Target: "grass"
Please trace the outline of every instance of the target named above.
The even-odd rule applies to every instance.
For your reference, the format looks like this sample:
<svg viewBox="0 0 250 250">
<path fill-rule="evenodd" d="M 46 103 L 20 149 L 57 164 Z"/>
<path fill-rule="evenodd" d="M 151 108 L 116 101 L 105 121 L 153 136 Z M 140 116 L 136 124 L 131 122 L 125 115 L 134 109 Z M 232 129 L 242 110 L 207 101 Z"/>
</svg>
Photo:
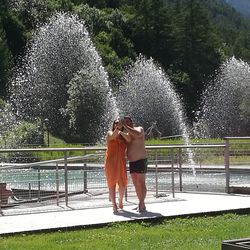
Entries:
<svg viewBox="0 0 250 250">
<path fill-rule="evenodd" d="M 235 155 L 230 157 L 231 163 L 240 164 L 245 162 L 249 162 L 250 158 L 245 152 L 249 152 L 250 148 L 249 139 L 248 141 L 240 140 L 232 140 L 230 146 L 230 151 L 234 152 Z M 203 149 L 202 151 L 203 155 L 194 155 L 194 161 L 204 164 L 224 164 L 224 160 L 223 149 L 216 148 L 214 149 Z M 180 138 L 171 138 L 163 140 L 157 139 L 146 140 L 146 145 L 176 145 L 185 144 L 184 140 Z M 56 148 L 73 147 L 82 147 L 87 146 L 84 144 L 69 144 L 59 138 L 55 137 L 51 134 L 49 136 L 50 147 Z M 35 158 L 41 160 L 39 161 L 63 158 L 65 153 L 59 152 L 37 152 L 32 154 Z M 192 144 L 224 144 L 225 140 L 217 138 L 210 138 L 208 139 L 193 139 L 189 142 Z M 158 154 L 170 157 L 171 149 L 165 149 L 163 150 L 158 150 Z M 71 151 L 68 155 L 73 156 L 81 155 L 81 152 L 75 152 Z M 155 153 L 153 150 L 152 152 L 148 151 L 149 157 L 154 158 Z M 45 133 L 44 138 L 45 143 L 47 143 L 47 133 Z M 192 152 L 198 151 L 199 153 L 199 149 L 193 149 Z M 184 155 L 183 160 L 187 160 Z M 104 145 L 97 145 L 100 146 L 106 146 Z"/>
<path fill-rule="evenodd" d="M 195 161 L 203 164 L 224 164 L 224 158 L 223 149 L 216 148 L 214 149 L 203 149 L 202 152 L 204 154 L 194 154 Z M 179 138 L 165 139 L 164 140 L 156 139 L 147 140 L 145 145 L 177 145 L 184 144 L 183 140 Z M 64 153 L 60 152 L 38 152 L 32 154 L 40 160 L 48 160 L 62 158 L 64 157 Z M 51 135 L 50 136 L 50 147 L 58 148 L 71 147 L 83 147 L 83 144 L 68 144 L 62 140 Z M 246 151 L 246 152 L 250 150 L 249 142 L 245 143 L 247 141 L 238 140 L 234 140 L 232 145 L 229 149 L 237 153 Z M 222 144 L 226 142 L 222 139 L 212 138 L 210 139 L 192 139 L 191 142 L 193 144 Z M 243 155 L 231 156 L 230 159 L 231 163 L 239 163 L 249 161 L 250 157 L 244 154 Z M 166 159 L 166 156 L 170 157 L 171 149 L 166 149 L 162 150 L 158 150 L 158 155 L 163 155 Z M 81 152 L 75 152 L 71 151 L 68 155 L 73 156 L 81 155 Z M 148 151 L 149 157 L 154 158 L 155 152 L 153 151 Z M 194 153 L 197 151 L 199 152 L 199 149 L 193 149 Z M 187 157 L 186 159 L 184 155 L 182 160 L 187 161 Z M 45 143 L 47 140 L 47 135 L 45 135 Z M 101 146 L 106 146 L 104 145 L 98 145 Z"/>
<path fill-rule="evenodd" d="M 165 140 L 159 139 L 155 139 L 147 140 L 146 143 L 148 145 L 164 145 L 181 144 L 185 144 L 185 141 L 182 139 L 174 138 L 176 139 L 163 139 Z M 206 139 L 192 139 L 190 140 L 190 144 L 220 144 L 225 142 L 225 140 L 217 138 L 210 138 Z"/>
<path fill-rule="evenodd" d="M 28 234 L 24 234 L 12 236 L 0 237 L 0 246 L 1 250 L 39 249 L 40 250 L 57 250 L 101 249 L 105 250 L 118 249 L 134 249 L 154 249 L 187 250 L 200 250 L 204 249 L 209 250 L 221 249 L 221 244 L 223 240 L 231 239 L 244 238 L 250 237 L 250 215 L 224 214 L 226 215 L 183 218 L 150 220 L 137 222 L 124 222 L 110 224 L 99 228 L 89 228 L 73 231 L 59 231 L 50 233 Z"/>
</svg>

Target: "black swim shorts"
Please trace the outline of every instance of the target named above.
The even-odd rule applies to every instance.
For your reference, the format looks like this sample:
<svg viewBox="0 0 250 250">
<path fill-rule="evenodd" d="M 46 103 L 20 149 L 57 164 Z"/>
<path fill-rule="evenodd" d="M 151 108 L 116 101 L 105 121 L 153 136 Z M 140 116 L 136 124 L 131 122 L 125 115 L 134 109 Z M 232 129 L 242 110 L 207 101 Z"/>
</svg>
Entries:
<svg viewBox="0 0 250 250">
<path fill-rule="evenodd" d="M 147 159 L 143 159 L 133 162 L 129 162 L 129 167 L 130 173 L 146 173 L 147 171 Z"/>
</svg>

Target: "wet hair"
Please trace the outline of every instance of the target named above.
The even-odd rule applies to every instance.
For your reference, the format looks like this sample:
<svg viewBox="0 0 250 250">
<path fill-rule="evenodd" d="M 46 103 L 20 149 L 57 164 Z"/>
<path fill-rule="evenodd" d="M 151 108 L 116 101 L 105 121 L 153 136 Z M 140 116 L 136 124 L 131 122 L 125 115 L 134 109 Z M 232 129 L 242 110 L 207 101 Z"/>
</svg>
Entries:
<svg viewBox="0 0 250 250">
<path fill-rule="evenodd" d="M 124 116 L 124 119 L 127 119 L 131 121 L 132 122 L 133 122 L 131 117 L 129 116 Z"/>
<path fill-rule="evenodd" d="M 112 131 L 116 130 L 115 129 L 115 125 L 117 122 L 118 121 L 119 123 L 119 119 L 115 119 L 113 122 L 112 127 Z M 122 125 L 121 131 L 124 131 L 124 127 Z"/>
<path fill-rule="evenodd" d="M 118 119 L 115 119 L 113 122 L 112 127 L 112 131 L 116 130 L 115 129 L 115 124 L 117 123 Z"/>
</svg>

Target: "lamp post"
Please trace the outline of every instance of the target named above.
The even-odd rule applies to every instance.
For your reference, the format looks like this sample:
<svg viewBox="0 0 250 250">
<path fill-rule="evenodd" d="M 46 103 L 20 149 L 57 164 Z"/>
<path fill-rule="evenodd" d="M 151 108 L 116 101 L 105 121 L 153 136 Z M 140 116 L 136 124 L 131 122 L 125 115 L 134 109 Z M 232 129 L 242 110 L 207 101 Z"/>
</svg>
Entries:
<svg viewBox="0 0 250 250">
<path fill-rule="evenodd" d="M 47 145 L 49 148 L 49 119 L 47 118 L 45 118 L 44 122 L 45 122 L 47 134 Z"/>
</svg>

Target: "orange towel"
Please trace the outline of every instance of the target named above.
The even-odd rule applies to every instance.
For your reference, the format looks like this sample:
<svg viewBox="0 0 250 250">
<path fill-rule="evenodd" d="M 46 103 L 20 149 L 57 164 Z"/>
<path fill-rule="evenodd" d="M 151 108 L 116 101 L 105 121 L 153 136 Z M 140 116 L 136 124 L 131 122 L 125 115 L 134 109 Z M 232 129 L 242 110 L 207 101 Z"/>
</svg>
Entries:
<svg viewBox="0 0 250 250">
<path fill-rule="evenodd" d="M 112 187 L 117 184 L 120 185 L 126 186 L 128 181 L 127 176 L 125 154 L 127 146 L 125 141 L 118 137 L 118 138 L 114 140 L 110 140 L 108 143 L 105 158 L 105 166 L 104 168 L 108 187 Z"/>
</svg>

